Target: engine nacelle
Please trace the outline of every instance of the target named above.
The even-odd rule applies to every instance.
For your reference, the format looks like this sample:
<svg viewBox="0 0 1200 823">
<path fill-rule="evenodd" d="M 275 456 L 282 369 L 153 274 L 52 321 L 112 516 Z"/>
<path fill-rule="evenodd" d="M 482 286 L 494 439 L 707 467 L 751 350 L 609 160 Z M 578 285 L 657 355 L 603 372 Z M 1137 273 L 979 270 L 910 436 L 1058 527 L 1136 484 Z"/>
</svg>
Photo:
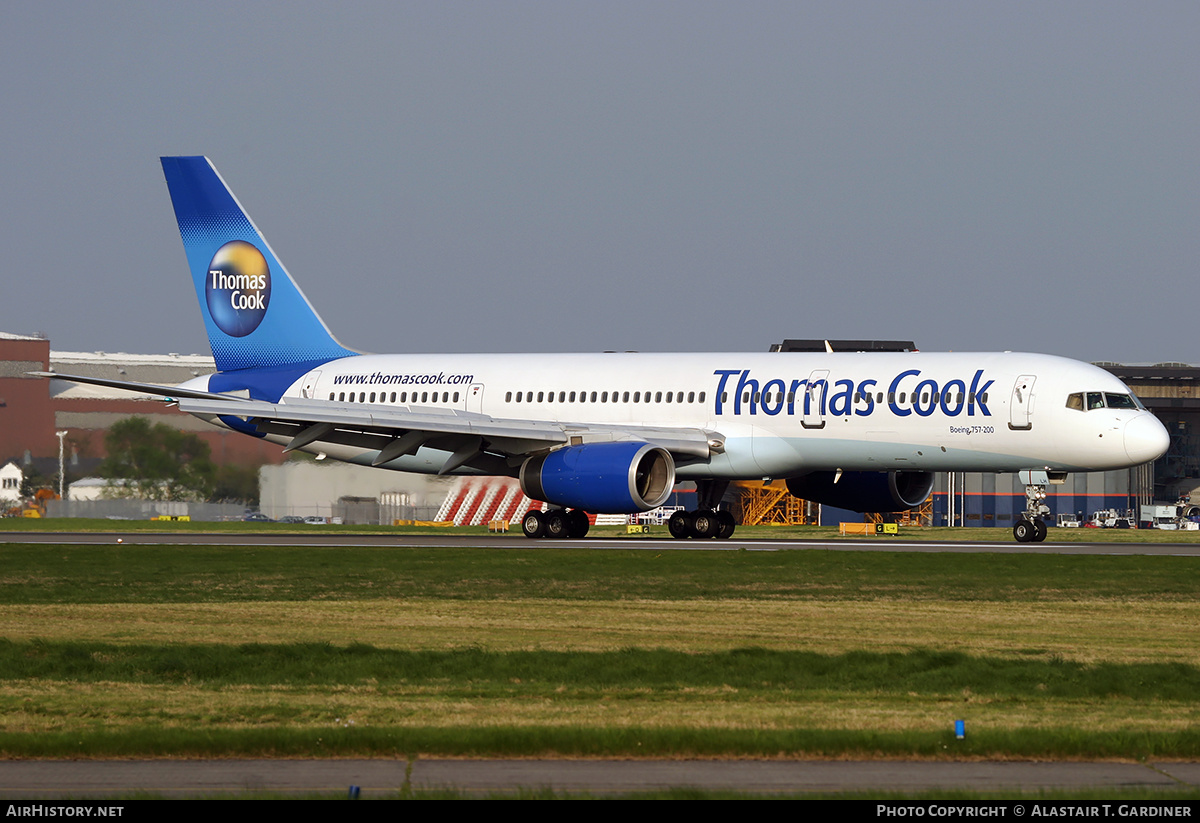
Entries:
<svg viewBox="0 0 1200 823">
<path fill-rule="evenodd" d="M 834 483 L 835 472 L 830 471 L 818 471 L 800 477 L 787 479 L 788 492 L 799 498 L 858 512 L 895 512 L 914 508 L 922 504 L 933 491 L 934 473 L 913 471 L 865 472 L 846 472 Z"/>
<path fill-rule="evenodd" d="M 565 507 L 582 509 L 588 512 L 621 514 L 648 510 L 661 506 L 668 498 L 675 484 L 675 463 L 667 450 L 642 442 L 610 442 L 568 447 L 526 459 L 519 471 L 520 488 L 530 498 Z"/>
</svg>

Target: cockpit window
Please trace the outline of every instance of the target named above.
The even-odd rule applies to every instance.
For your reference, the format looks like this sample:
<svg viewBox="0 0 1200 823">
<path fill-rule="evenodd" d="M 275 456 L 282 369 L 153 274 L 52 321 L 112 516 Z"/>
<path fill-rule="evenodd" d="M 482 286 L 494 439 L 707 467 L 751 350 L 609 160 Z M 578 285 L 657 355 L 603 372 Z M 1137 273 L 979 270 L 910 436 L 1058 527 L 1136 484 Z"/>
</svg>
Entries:
<svg viewBox="0 0 1200 823">
<path fill-rule="evenodd" d="M 1067 408 L 1078 410 L 1090 410 L 1106 408 L 1121 409 L 1146 409 L 1136 395 L 1108 392 L 1082 392 L 1068 395 L 1066 403 Z"/>
<path fill-rule="evenodd" d="M 1129 394 L 1105 393 L 1106 403 L 1109 408 L 1126 409 L 1136 409 L 1137 405 Z"/>
</svg>

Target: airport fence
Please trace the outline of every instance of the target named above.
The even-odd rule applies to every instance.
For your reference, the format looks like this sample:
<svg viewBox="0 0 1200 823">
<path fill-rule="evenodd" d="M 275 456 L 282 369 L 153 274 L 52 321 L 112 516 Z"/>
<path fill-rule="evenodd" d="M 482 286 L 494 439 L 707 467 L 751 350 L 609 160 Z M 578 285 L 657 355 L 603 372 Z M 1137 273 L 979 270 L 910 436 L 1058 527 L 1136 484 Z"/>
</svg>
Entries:
<svg viewBox="0 0 1200 823">
<path fill-rule="evenodd" d="M 246 509 L 245 505 L 232 503 L 209 503 L 141 500 L 137 499 L 81 500 L 49 500 L 46 505 L 46 516 L 51 517 L 145 520 L 157 517 L 186 517 L 194 521 L 212 522 L 241 520 Z"/>
</svg>

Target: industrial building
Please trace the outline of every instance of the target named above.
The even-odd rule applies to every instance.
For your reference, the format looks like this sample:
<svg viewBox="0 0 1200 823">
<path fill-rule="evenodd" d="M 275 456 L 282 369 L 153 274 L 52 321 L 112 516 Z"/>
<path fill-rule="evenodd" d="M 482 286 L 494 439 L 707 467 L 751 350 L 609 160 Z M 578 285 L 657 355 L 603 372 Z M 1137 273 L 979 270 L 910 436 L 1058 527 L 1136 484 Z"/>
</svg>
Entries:
<svg viewBox="0 0 1200 823">
<path fill-rule="evenodd" d="M 52 372 L 169 385 L 179 384 L 195 376 L 216 371 L 212 356 L 191 354 L 144 355 L 121 353 L 52 351 L 47 338 L 0 333 L 0 466 L 11 459 L 22 465 L 53 463 L 56 474 L 60 442 L 55 432 L 64 431 L 66 459 L 86 473 L 105 456 L 105 432 L 117 421 L 134 415 L 196 434 L 211 447 L 213 459 L 219 463 L 253 464 L 278 463 L 284 459 L 278 446 L 212 426 L 159 400 L 118 390 L 32 376 L 28 372 Z"/>
</svg>

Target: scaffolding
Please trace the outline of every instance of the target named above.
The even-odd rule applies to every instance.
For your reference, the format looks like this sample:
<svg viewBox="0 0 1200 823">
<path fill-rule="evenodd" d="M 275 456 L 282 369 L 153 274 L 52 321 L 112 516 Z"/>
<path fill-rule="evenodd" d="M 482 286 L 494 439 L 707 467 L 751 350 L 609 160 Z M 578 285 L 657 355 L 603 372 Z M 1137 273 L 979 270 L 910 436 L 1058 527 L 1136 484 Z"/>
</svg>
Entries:
<svg viewBox="0 0 1200 823">
<path fill-rule="evenodd" d="M 904 526 L 933 526 L 933 495 L 930 495 L 921 505 L 915 508 L 896 512 L 877 512 L 864 514 L 864 522 L 877 524 L 884 523 L 893 523 Z"/>
<path fill-rule="evenodd" d="M 764 483 L 757 481 L 737 481 L 731 485 L 737 492 L 737 509 L 741 525 L 819 525 L 819 505 L 790 495 L 784 482 Z M 894 523 L 906 526 L 930 526 L 933 522 L 933 497 L 931 496 L 917 508 L 893 513 L 864 513 L 864 523 Z"/>
<path fill-rule="evenodd" d="M 786 485 L 781 482 L 777 484 L 766 484 L 756 481 L 740 481 L 733 484 L 738 493 L 739 522 L 743 525 L 806 525 L 813 522 L 807 513 L 808 506 L 806 502 L 789 494 Z"/>
</svg>

